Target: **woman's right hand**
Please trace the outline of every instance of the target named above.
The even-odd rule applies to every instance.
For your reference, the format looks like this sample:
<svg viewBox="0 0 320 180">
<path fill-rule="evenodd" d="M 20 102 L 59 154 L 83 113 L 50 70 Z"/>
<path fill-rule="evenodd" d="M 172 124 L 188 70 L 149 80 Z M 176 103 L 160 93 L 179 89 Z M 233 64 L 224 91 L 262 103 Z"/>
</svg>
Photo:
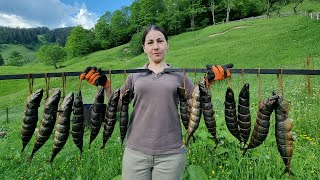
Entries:
<svg viewBox="0 0 320 180">
<path fill-rule="evenodd" d="M 104 87 L 105 88 L 109 88 L 110 86 L 110 81 L 105 74 L 101 73 L 101 68 L 98 68 L 94 66 L 93 67 L 89 66 L 84 71 L 80 76 L 81 81 L 82 80 L 85 80 L 90 83 L 89 84 L 97 86 L 100 85 Z"/>
</svg>

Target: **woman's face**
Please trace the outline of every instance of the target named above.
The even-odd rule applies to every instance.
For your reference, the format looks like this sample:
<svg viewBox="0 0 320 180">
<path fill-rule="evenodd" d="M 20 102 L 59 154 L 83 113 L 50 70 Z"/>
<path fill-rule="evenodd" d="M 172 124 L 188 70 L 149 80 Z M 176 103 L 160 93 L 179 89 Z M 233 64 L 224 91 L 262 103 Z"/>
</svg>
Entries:
<svg viewBox="0 0 320 180">
<path fill-rule="evenodd" d="M 145 41 L 143 47 L 144 51 L 147 55 L 149 60 L 149 62 L 159 63 L 163 61 L 166 54 L 169 46 L 166 40 L 164 35 L 159 31 L 155 30 L 150 30 L 146 36 Z"/>
</svg>

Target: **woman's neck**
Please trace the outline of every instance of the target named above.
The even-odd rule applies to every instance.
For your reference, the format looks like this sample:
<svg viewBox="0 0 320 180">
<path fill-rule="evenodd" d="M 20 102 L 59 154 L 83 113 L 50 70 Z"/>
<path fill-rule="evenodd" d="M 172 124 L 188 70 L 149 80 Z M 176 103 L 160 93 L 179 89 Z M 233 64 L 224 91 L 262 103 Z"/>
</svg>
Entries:
<svg viewBox="0 0 320 180">
<path fill-rule="evenodd" d="M 165 68 L 169 66 L 165 63 L 163 62 L 158 63 L 150 62 L 148 65 L 148 69 L 152 70 L 153 72 L 157 74 L 158 73 L 163 71 L 164 69 Z"/>
</svg>

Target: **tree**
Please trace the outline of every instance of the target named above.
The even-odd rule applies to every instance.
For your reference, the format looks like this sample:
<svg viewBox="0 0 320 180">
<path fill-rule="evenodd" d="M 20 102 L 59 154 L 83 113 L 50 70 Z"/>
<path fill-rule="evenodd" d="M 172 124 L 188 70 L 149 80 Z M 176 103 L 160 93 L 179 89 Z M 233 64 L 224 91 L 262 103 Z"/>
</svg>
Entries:
<svg viewBox="0 0 320 180">
<path fill-rule="evenodd" d="M 91 52 L 92 52 L 92 48 L 93 44 L 92 44 L 94 41 L 93 36 L 91 31 L 85 29 L 81 26 L 78 26 L 73 29 L 72 30 L 70 35 L 67 39 L 67 41 L 65 47 L 67 51 L 68 56 L 71 58 L 76 57 L 87 54 Z"/>
<path fill-rule="evenodd" d="M 102 49 L 106 49 L 110 47 L 111 45 L 111 41 L 109 40 L 110 34 L 111 29 L 110 31 L 111 14 L 108 10 L 102 17 L 100 17 L 95 26 L 93 30 L 94 33 L 96 38 Z"/>
<path fill-rule="evenodd" d="M 20 52 L 16 51 L 12 51 L 9 55 L 9 56 L 8 60 L 6 64 L 10 66 L 18 66 L 22 65 L 23 62 L 22 61 L 23 57 Z"/>
<path fill-rule="evenodd" d="M 215 25 L 215 0 L 209 0 L 209 8 L 211 12 L 212 16 L 213 25 Z"/>
<path fill-rule="evenodd" d="M 294 5 L 293 9 L 295 14 L 297 14 L 297 10 L 296 10 L 299 5 L 303 3 L 302 2 L 305 0 L 294 0 L 295 5 Z"/>
<path fill-rule="evenodd" d="M 37 56 L 40 62 L 45 63 L 45 64 L 54 66 L 57 70 L 57 64 L 65 60 L 67 56 L 67 53 L 64 48 L 56 44 L 54 45 L 45 45 L 40 48 L 37 53 Z"/>
<path fill-rule="evenodd" d="M 195 27 L 195 19 L 197 15 L 201 13 L 206 11 L 205 7 L 201 5 L 201 0 L 185 0 L 187 1 L 186 4 L 187 5 L 185 11 L 189 16 L 190 20 L 190 28 L 193 30 Z"/>
<path fill-rule="evenodd" d="M 279 1 L 280 0 L 266 0 L 267 2 L 267 16 L 269 19 L 270 15 L 271 9 L 275 4 L 275 3 Z"/>
<path fill-rule="evenodd" d="M 0 55 L 0 66 L 4 65 L 5 63 L 3 58 L 1 54 Z"/>
</svg>

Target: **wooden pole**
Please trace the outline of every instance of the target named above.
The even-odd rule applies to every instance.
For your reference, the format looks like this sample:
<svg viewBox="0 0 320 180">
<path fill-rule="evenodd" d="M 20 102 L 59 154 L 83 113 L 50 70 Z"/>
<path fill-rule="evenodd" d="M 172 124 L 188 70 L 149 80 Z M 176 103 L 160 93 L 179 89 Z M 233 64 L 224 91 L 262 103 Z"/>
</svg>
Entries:
<svg viewBox="0 0 320 180">
<path fill-rule="evenodd" d="M 311 86 L 310 75 L 307 76 L 308 86 L 307 84 L 308 88 L 308 95 L 312 94 L 311 93 Z M 308 55 L 306 59 L 307 67 L 309 70 L 310 68 L 310 58 Z"/>
<path fill-rule="evenodd" d="M 319 20 L 319 14 L 317 14 L 317 20 Z"/>
<path fill-rule="evenodd" d="M 9 108 L 7 107 L 6 111 L 6 115 L 7 123 L 9 123 Z"/>
</svg>

